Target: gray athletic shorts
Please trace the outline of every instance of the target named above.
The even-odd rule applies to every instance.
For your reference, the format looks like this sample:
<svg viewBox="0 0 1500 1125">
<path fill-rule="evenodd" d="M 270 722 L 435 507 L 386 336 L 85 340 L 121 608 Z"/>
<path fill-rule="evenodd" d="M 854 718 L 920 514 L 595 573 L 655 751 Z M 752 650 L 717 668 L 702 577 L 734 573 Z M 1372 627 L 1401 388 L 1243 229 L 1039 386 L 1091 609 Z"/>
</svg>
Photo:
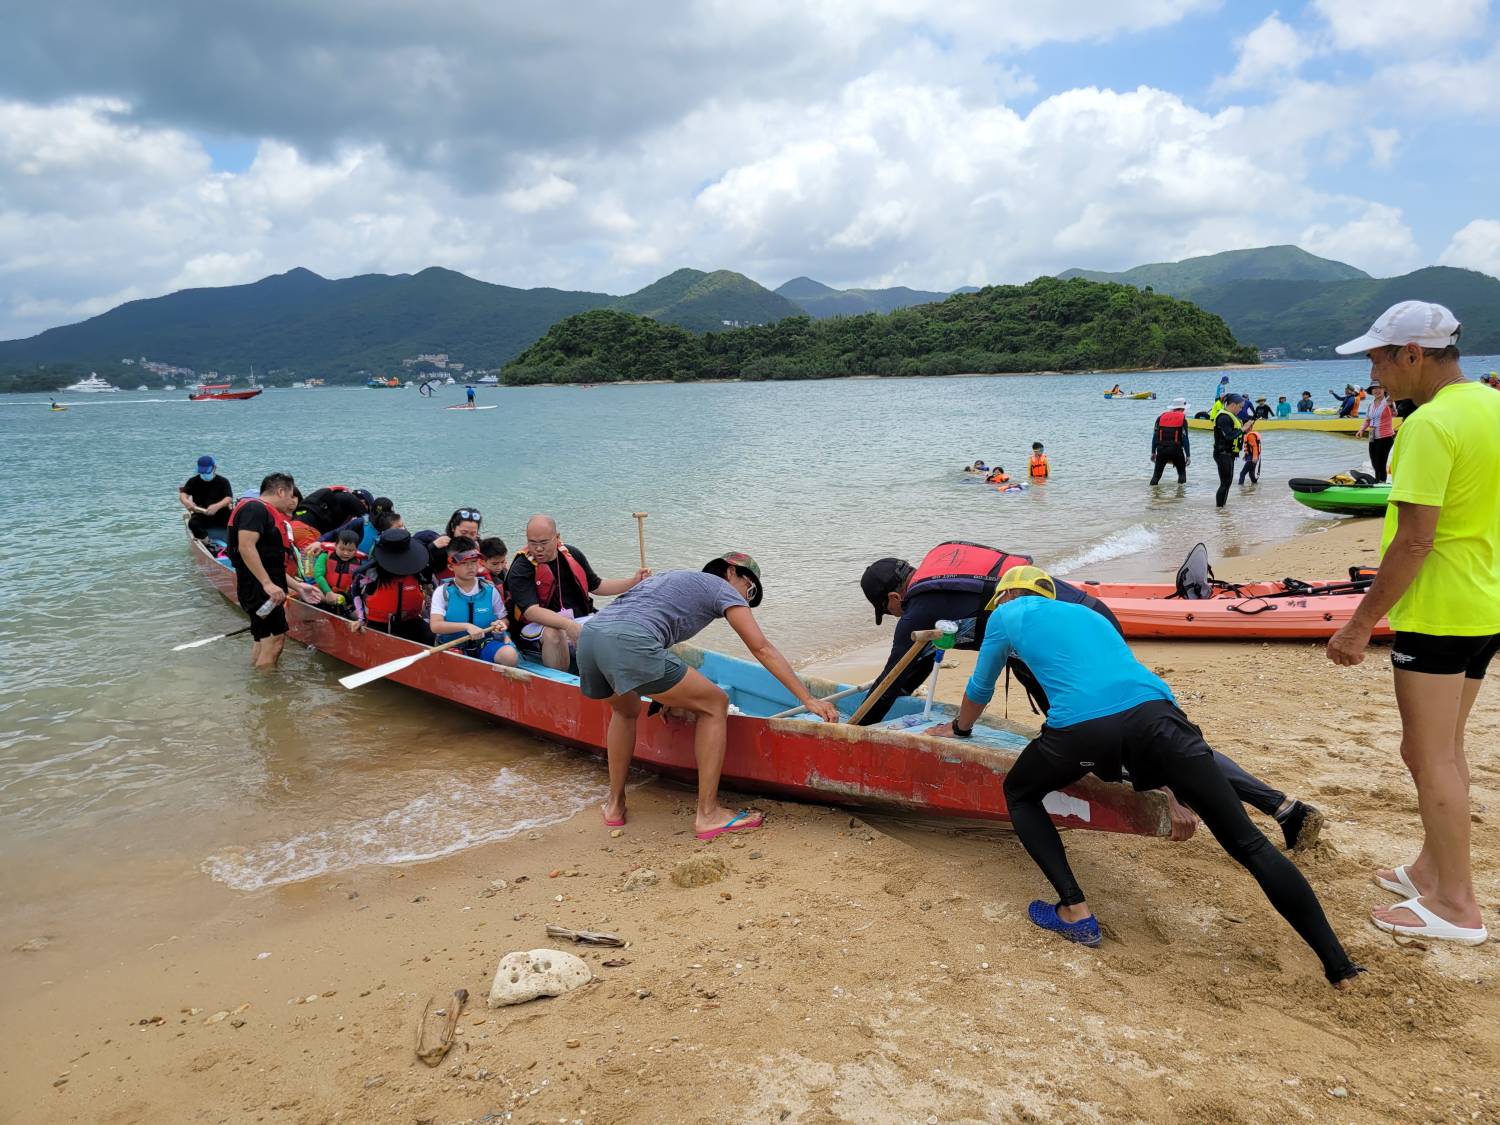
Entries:
<svg viewBox="0 0 1500 1125">
<path fill-rule="evenodd" d="M 595 621 L 584 625 L 575 650 L 581 690 L 586 697 L 598 699 L 631 692 L 653 696 L 675 686 L 686 676 L 687 666 L 644 628 L 631 621 Z"/>
</svg>

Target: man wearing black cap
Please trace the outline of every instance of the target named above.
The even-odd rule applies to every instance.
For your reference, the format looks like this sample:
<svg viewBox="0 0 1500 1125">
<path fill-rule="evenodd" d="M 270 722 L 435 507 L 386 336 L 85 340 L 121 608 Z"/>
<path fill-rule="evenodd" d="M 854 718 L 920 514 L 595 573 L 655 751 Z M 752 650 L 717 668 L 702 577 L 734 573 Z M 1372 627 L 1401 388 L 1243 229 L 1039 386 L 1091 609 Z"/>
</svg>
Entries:
<svg viewBox="0 0 1500 1125">
<path fill-rule="evenodd" d="M 233 501 L 233 488 L 228 478 L 217 475 L 215 459 L 205 454 L 197 460 L 197 472 L 180 487 L 178 496 L 180 502 L 189 513 L 188 528 L 193 537 L 201 540 L 214 528 L 224 529 Z"/>
<path fill-rule="evenodd" d="M 1242 396 L 1231 393 L 1222 400 L 1224 408 L 1218 411 L 1214 418 L 1213 439 L 1213 457 L 1219 474 L 1219 486 L 1216 493 L 1216 507 L 1221 508 L 1225 506 L 1230 487 L 1233 481 L 1235 464 L 1243 444 L 1243 429 L 1241 421 L 1237 414 L 1244 401 Z"/>
</svg>

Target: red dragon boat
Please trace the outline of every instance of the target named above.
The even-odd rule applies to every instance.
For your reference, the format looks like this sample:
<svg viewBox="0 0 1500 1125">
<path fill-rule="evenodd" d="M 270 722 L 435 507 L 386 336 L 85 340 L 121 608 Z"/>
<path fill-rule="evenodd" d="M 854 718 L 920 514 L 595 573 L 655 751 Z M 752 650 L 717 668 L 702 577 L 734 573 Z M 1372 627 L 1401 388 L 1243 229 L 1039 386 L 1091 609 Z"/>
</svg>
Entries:
<svg viewBox="0 0 1500 1125">
<path fill-rule="evenodd" d="M 759 664 L 682 644 L 674 651 L 726 691 L 732 705 L 722 777 L 726 788 L 811 802 L 987 822 L 1008 820 L 1002 784 L 1027 737 L 995 725 L 980 724 L 969 741 L 935 740 L 920 733 L 955 716 L 953 707 L 936 703 L 924 718 L 922 700 L 902 698 L 883 723 L 867 727 L 824 723 L 805 715 L 774 718 L 797 703 Z M 387 678 L 409 688 L 477 711 L 541 737 L 604 755 L 608 704 L 582 696 L 575 676 L 526 661 L 515 670 L 444 651 Z M 1047 798 L 1046 806 L 1059 826 L 1164 837 L 1170 830 L 1165 797 L 1089 778 Z M 292 598 L 286 604 L 291 637 L 354 668 L 367 668 L 423 651 L 419 645 L 378 632 L 354 630 L 348 620 Z M 692 727 L 661 714 L 639 719 L 636 764 L 688 782 L 696 778 Z M 192 558 L 198 573 L 233 604 L 236 578 L 227 562 L 192 540 Z M 814 696 L 831 696 L 846 686 L 803 676 Z M 864 697 L 857 692 L 837 701 L 844 714 L 851 714 Z"/>
</svg>

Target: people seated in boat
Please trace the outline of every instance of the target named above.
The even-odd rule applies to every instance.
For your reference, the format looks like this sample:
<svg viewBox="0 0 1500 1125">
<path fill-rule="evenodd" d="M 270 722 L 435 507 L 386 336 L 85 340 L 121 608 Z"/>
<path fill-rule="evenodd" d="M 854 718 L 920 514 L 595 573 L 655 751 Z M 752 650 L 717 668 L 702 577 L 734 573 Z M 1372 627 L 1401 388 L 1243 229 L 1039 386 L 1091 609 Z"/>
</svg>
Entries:
<svg viewBox="0 0 1500 1125">
<path fill-rule="evenodd" d="M 188 529 L 195 539 L 205 539 L 211 531 L 218 531 L 216 538 L 225 538 L 225 528 L 234 499 L 232 485 L 228 478 L 217 475 L 215 459 L 207 454 L 198 458 L 195 473 L 179 488 L 178 499 L 185 510 L 189 512 Z"/>
<path fill-rule="evenodd" d="M 317 542 L 309 551 L 311 580 L 323 594 L 323 603 L 345 616 L 352 616 L 352 592 L 356 575 L 366 560 L 366 555 L 359 550 L 359 535 L 350 528 L 337 533 L 336 539 L 331 543 Z"/>
<path fill-rule="evenodd" d="M 354 491 L 343 485 L 331 485 L 316 489 L 302 500 L 294 515 L 297 519 L 316 528 L 319 535 L 334 531 L 354 518 L 368 514 L 369 503 L 366 499 L 370 494 L 363 490 Z"/>
<path fill-rule="evenodd" d="M 436 582 L 452 576 L 448 564 L 448 550 L 453 537 L 461 537 L 477 543 L 483 518 L 479 509 L 471 507 L 461 507 L 451 514 L 443 533 L 439 534 L 420 532 L 414 537 L 426 543 L 429 549 L 431 561 L 429 570 Z"/>
<path fill-rule="evenodd" d="M 429 567 L 428 550 L 402 526 L 391 526 L 381 533 L 355 585 L 356 616 L 361 625 L 426 645 L 433 643 L 423 606 L 424 594 L 417 577 Z M 399 515 L 390 512 L 386 518 L 400 519 Z"/>
<path fill-rule="evenodd" d="M 496 537 L 486 537 L 479 542 L 482 564 L 482 573 L 498 585 L 504 585 L 509 566 L 508 549 L 503 539 Z"/>
<path fill-rule="evenodd" d="M 505 587 L 512 635 L 523 654 L 542 661 L 548 667 L 564 671 L 573 666 L 573 652 L 584 620 L 596 611 L 590 595 L 616 596 L 629 590 L 651 575 L 649 568 L 642 568 L 629 578 L 603 580 L 595 573 L 582 551 L 563 543 L 554 517 L 539 513 L 528 520 L 526 549 L 509 566 Z"/>
<path fill-rule="evenodd" d="M 989 474 L 986 478 L 986 483 L 1008 483 L 1011 479 L 1002 467 L 996 466 Z"/>
<path fill-rule="evenodd" d="M 1050 475 L 1050 462 L 1045 454 L 1043 444 L 1035 441 L 1032 446 L 1032 450 L 1028 465 L 1028 476 L 1032 479 L 1047 479 Z"/>
<path fill-rule="evenodd" d="M 229 515 L 229 557 L 236 574 L 237 601 L 250 618 L 252 664 L 259 668 L 274 667 L 279 659 L 289 627 L 284 605 L 290 591 L 313 605 L 321 601 L 321 591 L 298 578 L 287 521 L 299 498 L 294 479 L 289 474 L 272 473 L 264 477 L 258 495 L 238 502 Z"/>
<path fill-rule="evenodd" d="M 580 691 L 589 698 L 609 701 L 611 713 L 607 736 L 609 794 L 602 811 L 606 825 L 626 823 L 625 792 L 643 695 L 668 708 L 695 714 L 693 738 L 698 777 L 698 798 L 694 827 L 699 840 L 762 825 L 762 815 L 744 810 L 734 813 L 718 804 L 717 785 L 723 763 L 729 700 L 724 691 L 670 650 L 722 616 L 756 658 L 809 712 L 830 723 L 840 720 L 836 705 L 813 697 L 780 652 L 764 635 L 750 611 L 762 601 L 764 585 L 759 566 L 749 555 L 732 551 L 708 562 L 700 571 L 674 571 L 654 577 L 644 574 L 578 629 L 577 656 Z M 528 528 L 529 550 L 544 538 L 550 518 L 537 516 Z M 524 564 L 521 555 L 511 573 Z"/>
<path fill-rule="evenodd" d="M 1256 398 L 1252 414 L 1253 420 L 1263 420 L 1271 418 L 1273 414 L 1273 409 L 1268 403 L 1266 396 L 1261 396 Z"/>
<path fill-rule="evenodd" d="M 1280 419 L 1290 418 L 1292 411 L 1292 407 L 1285 395 L 1278 396 L 1278 400 L 1275 410 L 1275 418 Z"/>
<path fill-rule="evenodd" d="M 324 534 L 320 537 L 322 541 L 333 542 L 342 530 L 354 530 L 359 537 L 359 548 L 362 553 L 369 554 L 380 532 L 386 528 L 379 526 L 379 517 L 394 511 L 393 501 L 387 497 L 373 497 L 370 502 L 369 512 L 351 519 L 335 530 Z"/>
<path fill-rule="evenodd" d="M 1320 959 L 1327 981 L 1340 988 L 1364 970 L 1353 963 L 1333 932 L 1313 890 L 1296 866 L 1253 825 L 1199 730 L 1178 708 L 1169 686 L 1137 661 L 1121 636 L 1096 614 L 1055 599 L 1056 581 L 1039 568 L 1018 565 L 1000 577 L 986 635 L 956 719 L 930 732 L 938 737 L 967 738 L 993 696 L 998 676 L 1015 654 L 1027 662 L 1052 701 L 1046 724 L 1006 773 L 1004 797 L 1015 832 L 1058 894 L 1057 902 L 1032 901 L 1027 916 L 1036 925 L 1080 944 L 1098 945 L 1101 929 L 1070 867 L 1060 835 L 1043 803 L 1048 794 L 1074 784 L 1090 773 L 1107 782 L 1128 779 L 1136 790 L 1164 789 L 1203 820 L 1222 847 L 1253 875 L 1270 901 Z M 1174 824 L 1174 839 L 1185 835 L 1189 826 Z"/>
<path fill-rule="evenodd" d="M 1317 408 L 1310 390 L 1304 390 L 1296 405 L 1296 411 L 1299 413 L 1315 413 Z"/>
<path fill-rule="evenodd" d="M 475 540 L 462 536 L 453 536 L 449 542 L 447 566 L 452 575 L 438 582 L 431 596 L 429 625 L 436 643 L 445 643 L 466 632 L 472 642 L 458 647 L 460 652 L 484 661 L 514 667 L 519 663 L 519 655 L 507 632 L 505 608 L 498 586 L 488 578 L 480 575 L 481 553 Z"/>
</svg>

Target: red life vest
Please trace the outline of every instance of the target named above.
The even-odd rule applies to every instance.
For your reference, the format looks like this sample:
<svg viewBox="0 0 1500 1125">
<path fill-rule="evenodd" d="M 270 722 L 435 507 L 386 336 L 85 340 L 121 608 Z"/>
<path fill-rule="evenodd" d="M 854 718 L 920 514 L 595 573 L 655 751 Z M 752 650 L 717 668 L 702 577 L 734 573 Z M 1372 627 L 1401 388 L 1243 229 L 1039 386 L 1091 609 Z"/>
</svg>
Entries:
<svg viewBox="0 0 1500 1125">
<path fill-rule="evenodd" d="M 1158 449 L 1169 448 L 1176 448 L 1182 445 L 1187 426 L 1185 410 L 1170 410 L 1160 415 L 1156 423 Z"/>
<path fill-rule="evenodd" d="M 363 596 L 364 613 L 367 620 L 373 624 L 384 625 L 394 621 L 421 618 L 423 598 L 421 587 L 414 576 L 378 578 L 378 584 Z"/>
<path fill-rule="evenodd" d="M 354 575 L 366 557 L 365 553 L 357 551 L 354 557 L 346 561 L 339 558 L 336 553 L 336 544 L 331 542 L 320 542 L 313 545 L 310 554 L 314 557 L 319 554 L 325 554 L 329 556 L 325 565 L 324 578 L 331 590 L 336 593 L 347 595 L 353 583 Z"/>
<path fill-rule="evenodd" d="M 1029 466 L 1029 475 L 1033 478 L 1044 478 L 1050 475 L 1048 460 L 1045 454 L 1033 454 L 1030 459 Z"/>
<path fill-rule="evenodd" d="M 231 532 L 229 547 L 229 553 L 232 560 L 238 553 L 237 534 L 233 534 L 237 526 L 236 517 L 248 503 L 261 503 L 270 515 L 282 541 L 285 558 L 285 571 L 292 576 L 297 577 L 297 567 L 289 521 L 286 516 L 270 504 L 266 504 L 257 497 L 244 499 L 237 502 L 230 514 L 227 524 Z"/>
<path fill-rule="evenodd" d="M 541 607 L 549 609 L 553 608 L 549 603 L 553 595 L 556 582 L 551 565 L 545 563 L 538 565 L 534 564 L 537 595 Z M 559 546 L 559 557 L 564 560 L 570 569 L 581 591 L 587 596 L 589 590 L 587 577 L 581 564 L 572 557 L 565 546 Z M 558 610 L 562 608 L 560 590 L 559 595 Z"/>
<path fill-rule="evenodd" d="M 974 593 L 986 599 L 993 594 L 999 576 L 1014 566 L 1031 564 L 1031 556 L 1018 555 L 983 545 L 962 541 L 950 541 L 939 545 L 928 553 L 909 580 L 903 596 L 906 600 L 917 594 L 938 591 L 953 591 Z"/>
</svg>

